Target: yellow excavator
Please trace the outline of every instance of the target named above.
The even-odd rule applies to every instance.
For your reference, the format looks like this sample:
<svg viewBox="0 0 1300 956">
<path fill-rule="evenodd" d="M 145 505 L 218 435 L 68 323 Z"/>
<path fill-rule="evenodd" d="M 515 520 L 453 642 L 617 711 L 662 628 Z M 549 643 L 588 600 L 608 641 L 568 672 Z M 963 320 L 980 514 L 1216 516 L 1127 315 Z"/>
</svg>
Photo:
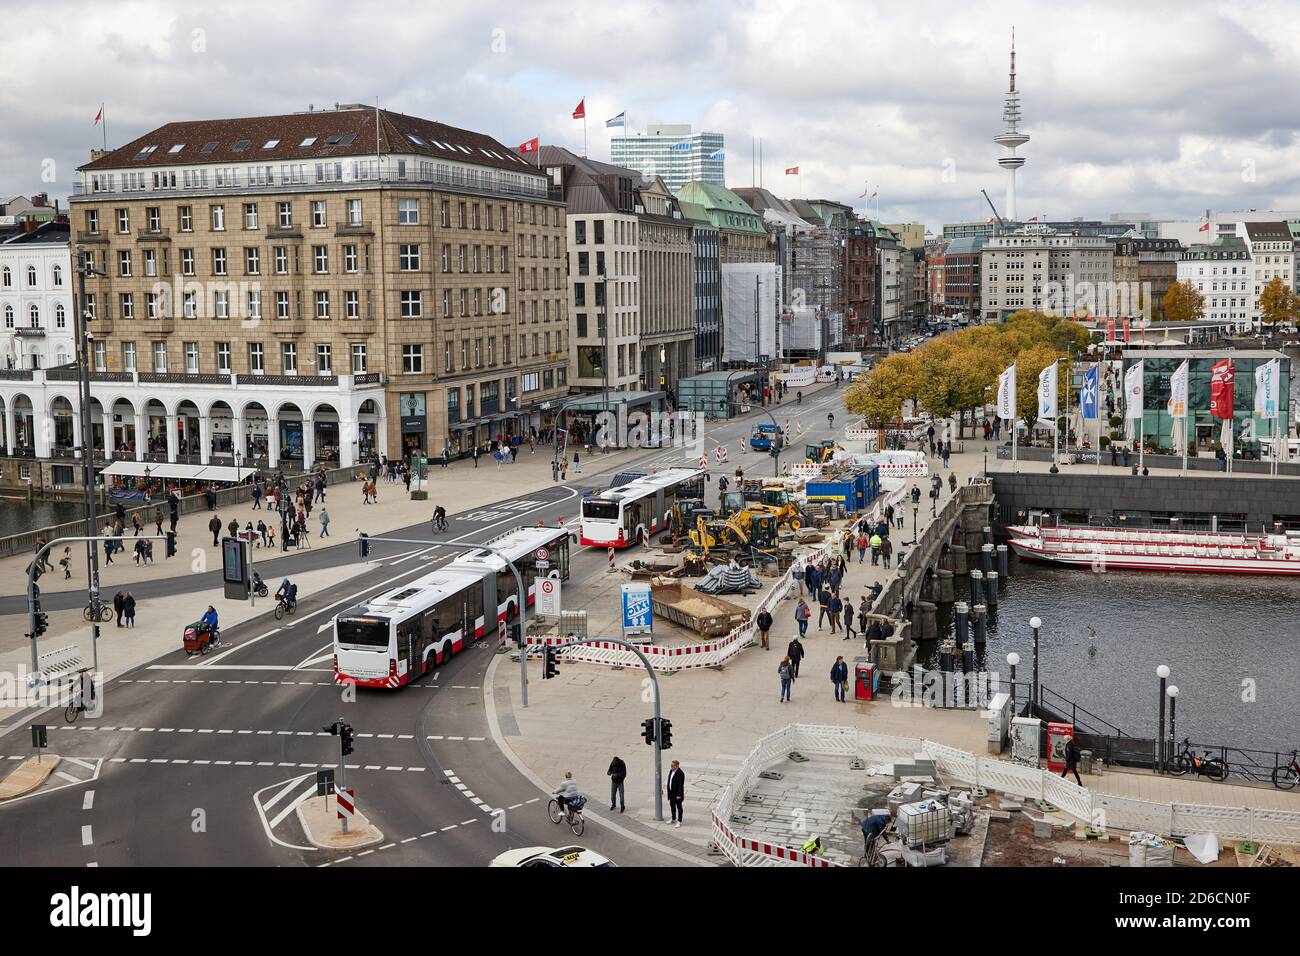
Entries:
<svg viewBox="0 0 1300 956">
<path fill-rule="evenodd" d="M 799 505 L 796 499 L 784 485 L 779 483 L 767 484 L 753 484 L 747 482 L 743 493 L 747 500 L 746 507 L 750 512 L 775 516 L 778 526 L 787 526 L 793 531 L 811 523 L 806 514 Z"/>
<path fill-rule="evenodd" d="M 718 519 L 708 521 L 701 515 L 696 518 L 696 529 L 690 532 L 691 544 L 706 561 L 711 550 L 722 548 L 765 553 L 773 552 L 777 544 L 777 519 L 772 515 L 746 510 L 734 513 L 724 520 Z"/>
</svg>

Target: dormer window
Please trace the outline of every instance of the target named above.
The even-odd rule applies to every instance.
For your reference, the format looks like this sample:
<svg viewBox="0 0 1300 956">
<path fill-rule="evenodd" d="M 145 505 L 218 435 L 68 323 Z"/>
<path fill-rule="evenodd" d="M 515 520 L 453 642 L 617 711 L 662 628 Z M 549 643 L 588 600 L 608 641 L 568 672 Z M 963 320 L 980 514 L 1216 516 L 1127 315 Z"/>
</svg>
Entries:
<svg viewBox="0 0 1300 956">
<path fill-rule="evenodd" d="M 168 151 L 169 155 L 174 155 L 180 153 L 183 149 L 185 144 L 176 144 L 171 146 Z"/>
<path fill-rule="evenodd" d="M 142 160 L 148 158 L 152 153 L 156 151 L 157 146 L 151 145 L 141 149 L 134 158 L 137 160 Z"/>
<path fill-rule="evenodd" d="M 219 145 L 219 141 L 212 141 L 204 144 L 204 145 L 201 149 L 201 154 L 209 154 L 215 151 Z"/>
<path fill-rule="evenodd" d="M 274 148 L 279 144 L 280 140 L 278 139 L 272 139 L 265 142 L 262 148 L 265 149 L 270 149 Z"/>
<path fill-rule="evenodd" d="M 250 140 L 244 139 L 236 142 L 232 147 L 232 151 L 237 152 L 242 152 L 246 150 L 250 144 Z"/>
<path fill-rule="evenodd" d="M 314 145 L 317 141 L 317 137 L 311 136 L 302 140 L 299 147 L 309 147 Z"/>
</svg>

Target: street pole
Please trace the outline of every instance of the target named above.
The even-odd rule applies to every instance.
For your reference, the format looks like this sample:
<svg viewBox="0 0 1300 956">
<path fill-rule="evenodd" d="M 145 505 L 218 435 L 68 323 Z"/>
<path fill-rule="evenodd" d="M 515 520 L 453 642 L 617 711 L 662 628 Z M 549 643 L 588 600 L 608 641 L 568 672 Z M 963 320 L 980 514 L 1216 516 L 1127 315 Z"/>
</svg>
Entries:
<svg viewBox="0 0 1300 956">
<path fill-rule="evenodd" d="M 1041 619 L 1035 615 L 1030 621 L 1033 641 L 1033 669 L 1031 693 L 1031 698 L 1036 716 L 1040 698 L 1039 683 L 1039 652 Z"/>
<path fill-rule="evenodd" d="M 655 821 L 663 822 L 662 803 L 662 725 L 659 683 L 655 672 L 648 659 L 636 645 L 619 639 L 602 637 L 598 639 L 569 641 L 556 645 L 549 645 L 554 652 L 573 646 L 580 646 L 592 643 L 615 644 L 632 651 L 640 659 L 652 682 L 654 711 L 655 733 L 654 747 L 655 753 Z"/>
<path fill-rule="evenodd" d="M 338 793 L 347 793 L 346 786 L 346 758 L 343 753 L 344 741 L 343 729 L 345 722 L 344 718 L 340 715 L 336 723 L 340 744 L 339 781 L 336 790 L 336 806 Z M 346 814 L 339 813 L 341 821 L 341 832 L 346 834 L 348 830 L 348 818 Z"/>
<path fill-rule="evenodd" d="M 85 533 L 88 538 L 95 536 L 97 519 L 94 497 L 94 442 L 92 437 L 90 371 L 90 344 L 93 337 L 87 326 L 85 287 L 85 276 L 89 270 L 81 244 L 77 244 L 75 251 L 76 261 L 75 275 L 77 284 L 74 328 L 78 341 L 78 386 L 83 486 L 85 514 Z M 87 541 L 87 559 L 88 589 L 93 604 L 99 592 L 99 569 L 98 550 L 93 542 Z M 97 618 L 92 624 L 92 651 L 93 665 L 97 670 L 97 647 L 100 634 L 99 622 Z"/>
<path fill-rule="evenodd" d="M 1165 707 L 1167 680 L 1170 675 L 1170 668 L 1164 664 L 1157 666 L 1156 673 L 1160 683 L 1159 700 L 1158 736 L 1156 758 L 1156 772 L 1163 774 L 1165 769 Z"/>
</svg>

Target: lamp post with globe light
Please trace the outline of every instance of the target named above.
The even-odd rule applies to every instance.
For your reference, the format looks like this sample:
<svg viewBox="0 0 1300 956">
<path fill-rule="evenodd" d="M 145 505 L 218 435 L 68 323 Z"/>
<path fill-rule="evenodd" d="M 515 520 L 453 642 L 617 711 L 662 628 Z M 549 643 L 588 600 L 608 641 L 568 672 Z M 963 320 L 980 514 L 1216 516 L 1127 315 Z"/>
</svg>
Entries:
<svg viewBox="0 0 1300 956">
<path fill-rule="evenodd" d="M 1158 740 L 1156 757 L 1158 773 L 1164 773 L 1166 764 L 1165 731 L 1165 708 L 1167 681 L 1171 672 L 1167 665 L 1161 664 L 1155 670 L 1160 683 L 1159 702 Z"/>
</svg>

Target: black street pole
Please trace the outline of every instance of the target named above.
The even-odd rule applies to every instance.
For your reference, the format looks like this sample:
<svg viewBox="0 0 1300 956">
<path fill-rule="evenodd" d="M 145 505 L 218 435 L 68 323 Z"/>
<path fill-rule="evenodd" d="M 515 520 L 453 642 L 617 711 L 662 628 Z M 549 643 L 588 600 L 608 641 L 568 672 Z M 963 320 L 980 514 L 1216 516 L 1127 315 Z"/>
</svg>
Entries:
<svg viewBox="0 0 1300 956">
<path fill-rule="evenodd" d="M 1167 665 L 1162 664 L 1157 667 L 1156 672 L 1159 679 L 1159 696 L 1158 741 L 1156 757 L 1157 763 L 1156 769 L 1158 773 L 1163 774 L 1165 770 L 1166 759 L 1165 750 L 1165 708 L 1167 681 L 1170 671 Z"/>
<path fill-rule="evenodd" d="M 1040 699 L 1039 670 L 1039 652 L 1041 619 L 1036 616 L 1030 619 L 1033 641 L 1033 676 L 1031 692 L 1031 697 L 1036 717 Z"/>
</svg>

